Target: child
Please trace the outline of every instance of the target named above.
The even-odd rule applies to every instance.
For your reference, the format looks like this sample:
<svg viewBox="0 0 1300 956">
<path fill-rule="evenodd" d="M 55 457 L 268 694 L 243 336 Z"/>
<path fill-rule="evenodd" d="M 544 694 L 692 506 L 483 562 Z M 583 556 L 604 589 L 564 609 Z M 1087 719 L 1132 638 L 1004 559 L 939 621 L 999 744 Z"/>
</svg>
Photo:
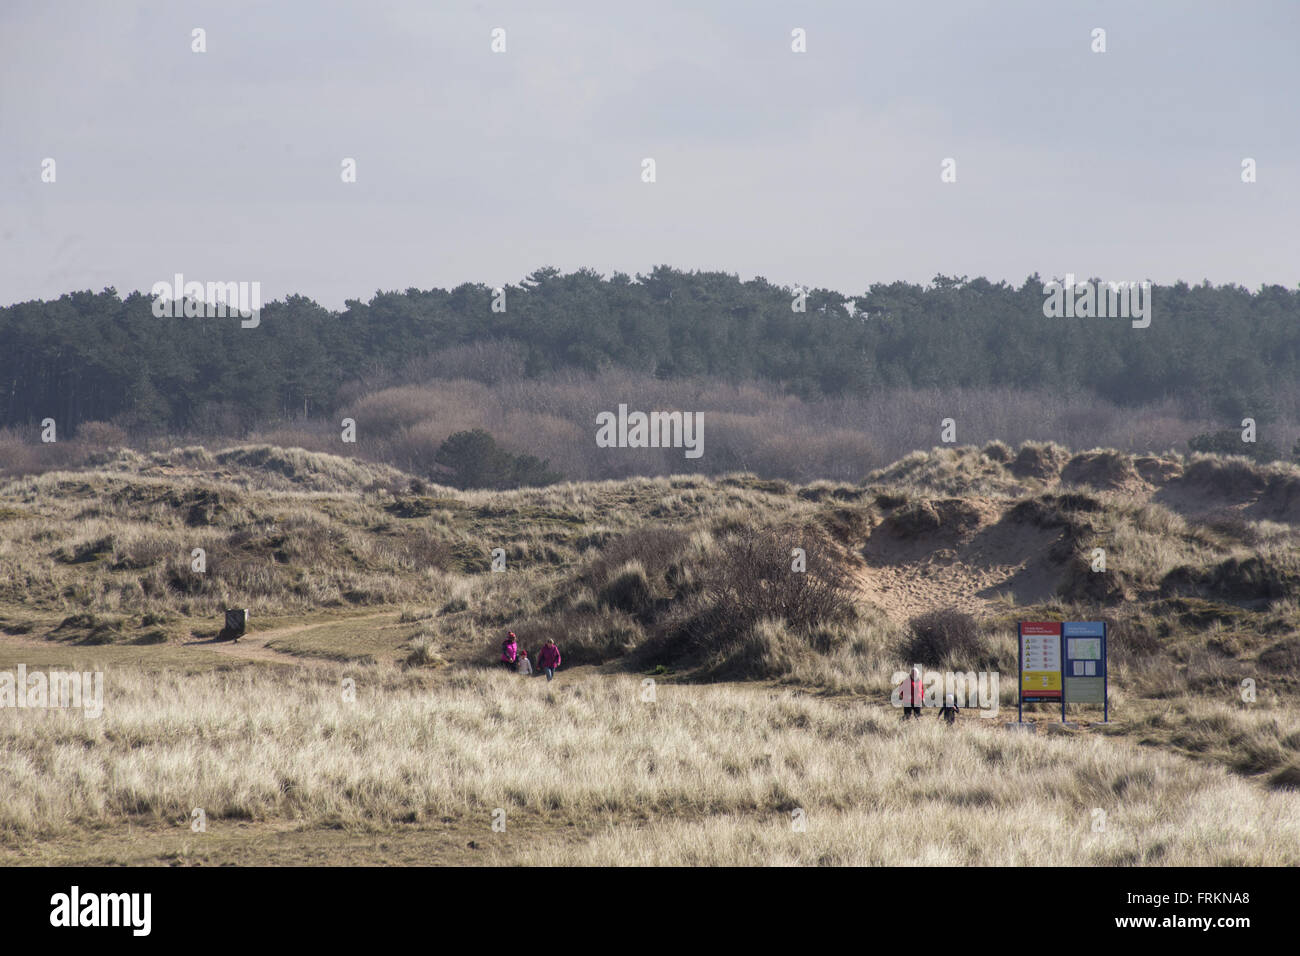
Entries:
<svg viewBox="0 0 1300 956">
<path fill-rule="evenodd" d="M 548 640 L 539 655 L 539 664 L 545 672 L 548 682 L 552 680 L 556 669 L 560 666 L 561 660 L 560 652 L 553 639 Z"/>
<path fill-rule="evenodd" d="M 955 703 L 955 695 L 950 693 L 946 695 L 944 706 L 940 709 L 939 716 L 945 720 L 950 724 L 954 724 L 958 714 L 959 709 Z"/>
<path fill-rule="evenodd" d="M 506 669 L 514 669 L 517 657 L 517 642 L 515 632 L 508 632 L 507 639 L 502 643 L 500 662 Z"/>
<path fill-rule="evenodd" d="M 531 676 L 532 672 L 532 666 L 525 649 L 520 649 L 518 658 L 515 667 L 517 673 L 526 676 Z"/>
</svg>

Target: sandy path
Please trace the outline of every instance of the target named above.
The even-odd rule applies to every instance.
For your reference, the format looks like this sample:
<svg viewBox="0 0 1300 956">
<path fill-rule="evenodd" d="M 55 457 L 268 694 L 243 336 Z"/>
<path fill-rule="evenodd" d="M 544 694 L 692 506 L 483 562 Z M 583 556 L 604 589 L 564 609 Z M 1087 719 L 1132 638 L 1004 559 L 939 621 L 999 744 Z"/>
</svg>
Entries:
<svg viewBox="0 0 1300 956">
<path fill-rule="evenodd" d="M 336 627 L 341 623 L 359 623 L 386 620 L 396 622 L 401 612 L 394 610 L 344 618 L 339 618 L 250 632 L 238 641 L 190 640 L 172 646 L 199 649 L 236 659 L 291 664 L 299 666 L 320 666 L 338 663 L 326 659 L 296 654 L 267 647 L 269 642 L 286 636 L 328 627 Z M 15 634 L 2 634 L 0 638 L 5 644 L 47 649 L 65 645 L 44 638 Z"/>
<path fill-rule="evenodd" d="M 919 565 L 869 567 L 855 571 L 852 575 L 864 600 L 881 608 L 889 618 L 897 623 L 905 624 L 913 617 L 930 610 L 953 607 L 979 617 L 990 615 L 996 602 L 978 593 L 1005 583 L 1022 568 L 1015 566 L 1003 566 L 988 568 L 961 566 L 942 568 Z"/>
<path fill-rule="evenodd" d="M 327 627 L 335 627 L 342 623 L 350 624 L 389 619 L 396 621 L 400 612 L 388 611 L 352 617 L 301 624 L 261 631 L 251 631 L 237 641 L 197 641 L 183 642 L 182 647 L 198 647 L 231 657 L 248 660 L 269 661 L 302 665 L 312 663 L 331 663 L 327 661 L 275 649 L 267 646 L 269 642 L 287 636 Z"/>
</svg>

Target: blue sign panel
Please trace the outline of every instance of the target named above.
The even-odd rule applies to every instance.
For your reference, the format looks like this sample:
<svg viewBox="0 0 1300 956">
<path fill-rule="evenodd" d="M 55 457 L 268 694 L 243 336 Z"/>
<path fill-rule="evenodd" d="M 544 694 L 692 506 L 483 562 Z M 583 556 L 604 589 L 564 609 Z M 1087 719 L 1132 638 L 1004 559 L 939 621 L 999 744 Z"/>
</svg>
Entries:
<svg viewBox="0 0 1300 956">
<path fill-rule="evenodd" d="M 1103 705 L 1104 719 L 1108 719 L 1107 654 L 1107 625 L 1103 622 L 1067 622 L 1062 625 L 1063 662 L 1062 667 L 1063 686 L 1062 711 L 1064 718 L 1064 705 L 1068 703 L 1090 703 Z"/>
</svg>

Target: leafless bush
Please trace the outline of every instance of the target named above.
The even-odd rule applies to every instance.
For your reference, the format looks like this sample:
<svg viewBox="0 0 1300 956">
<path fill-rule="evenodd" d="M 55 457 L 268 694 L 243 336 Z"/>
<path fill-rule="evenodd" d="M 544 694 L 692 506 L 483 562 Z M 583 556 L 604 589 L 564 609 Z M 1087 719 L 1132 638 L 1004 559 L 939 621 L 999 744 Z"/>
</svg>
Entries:
<svg viewBox="0 0 1300 956">
<path fill-rule="evenodd" d="M 128 433 L 123 429 L 110 423 L 98 421 L 88 421 L 80 424 L 77 429 L 75 438 L 85 449 L 102 451 L 126 446 L 129 442 Z"/>
<path fill-rule="evenodd" d="M 969 614 L 953 607 L 925 612 L 909 620 L 908 633 L 900 648 L 903 658 L 909 662 L 934 666 L 952 660 L 967 666 L 978 664 L 989 656 L 977 621 Z"/>
<path fill-rule="evenodd" d="M 856 613 L 849 591 L 847 570 L 838 555 L 831 556 L 825 548 L 809 547 L 804 536 L 794 532 L 748 529 L 723 542 L 722 550 L 711 575 L 706 576 L 704 590 L 707 600 L 719 611 L 734 621 L 748 624 L 763 619 L 783 620 L 793 629 L 808 629 L 823 623 L 849 619 Z M 807 568 L 804 572 L 792 569 L 792 550 L 802 547 L 806 553 Z"/>
<path fill-rule="evenodd" d="M 451 433 L 484 428 L 509 452 L 549 459 L 552 469 L 573 480 L 617 479 L 629 476 L 750 471 L 763 477 L 805 482 L 823 479 L 858 483 L 867 473 L 938 442 L 938 423 L 948 416 L 958 420 L 960 441 L 986 447 L 1001 461 L 1000 442 L 1017 449 L 1027 441 L 1059 440 L 1077 448 L 1115 448 L 1122 452 L 1161 453 L 1183 445 L 1190 436 L 1218 427 L 1197 409 L 1170 401 L 1126 409 L 1093 395 L 1013 388 L 885 389 L 866 395 L 816 400 L 799 399 L 773 383 L 670 379 L 619 369 L 590 374 L 566 371 L 528 379 L 519 350 L 485 343 L 451 348 L 413 360 L 401 369 L 366 369 L 360 378 L 339 388 L 339 405 L 327 415 L 313 408 L 310 419 L 250 421 L 238 410 L 215 405 L 196 410 L 193 430 L 207 441 L 217 434 L 240 440 L 253 431 L 263 442 L 338 453 L 338 420 L 355 417 L 361 441 L 346 450 L 352 454 L 437 478 L 436 449 Z M 594 441 L 594 415 L 626 403 L 633 410 L 682 410 L 704 414 L 704 457 L 686 460 L 682 449 L 598 448 Z M 10 474 L 46 471 L 80 461 L 72 442 L 36 445 L 33 430 L 0 435 L 0 467 Z M 1029 459 L 1024 452 L 1007 466 L 1016 476 L 1051 477 L 1063 466 L 1048 450 Z M 1281 421 L 1271 428 L 1279 447 L 1288 447 L 1300 432 L 1295 422 Z M 135 448 L 155 444 L 155 436 L 131 435 Z M 168 446 L 187 442 L 186 436 L 167 436 Z"/>
</svg>

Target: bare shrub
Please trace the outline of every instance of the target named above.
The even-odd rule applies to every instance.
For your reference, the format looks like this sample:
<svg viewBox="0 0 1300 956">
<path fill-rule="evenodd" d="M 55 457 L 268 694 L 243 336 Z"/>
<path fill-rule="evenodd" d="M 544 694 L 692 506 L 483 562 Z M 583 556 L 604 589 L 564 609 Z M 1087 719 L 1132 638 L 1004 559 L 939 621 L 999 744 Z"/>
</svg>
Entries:
<svg viewBox="0 0 1300 956">
<path fill-rule="evenodd" d="M 909 622 L 907 635 L 901 644 L 900 651 L 906 661 L 934 666 L 950 660 L 965 665 L 979 664 L 988 657 L 988 649 L 975 618 L 968 613 L 954 608 L 946 608 L 929 611 L 913 617 Z"/>
<path fill-rule="evenodd" d="M 848 575 L 843 561 L 831 557 L 824 548 L 806 548 L 807 570 L 800 572 L 792 569 L 791 551 L 806 544 L 804 535 L 791 531 L 747 529 L 722 543 L 722 553 L 715 566 L 715 573 L 706 579 L 705 592 L 713 606 L 733 619 L 749 624 L 765 618 L 783 621 L 794 629 L 808 629 L 824 622 L 851 619 L 856 611 L 849 594 Z"/>
<path fill-rule="evenodd" d="M 76 431 L 76 440 L 89 450 L 107 450 L 126 446 L 129 442 L 127 431 L 117 426 L 106 422 L 96 421 L 88 421 L 80 424 Z"/>
<path fill-rule="evenodd" d="M 388 438 L 434 416 L 434 395 L 426 388 L 415 386 L 388 389 L 370 394 L 358 402 L 353 409 L 353 416 L 366 433 L 377 438 Z"/>
</svg>

